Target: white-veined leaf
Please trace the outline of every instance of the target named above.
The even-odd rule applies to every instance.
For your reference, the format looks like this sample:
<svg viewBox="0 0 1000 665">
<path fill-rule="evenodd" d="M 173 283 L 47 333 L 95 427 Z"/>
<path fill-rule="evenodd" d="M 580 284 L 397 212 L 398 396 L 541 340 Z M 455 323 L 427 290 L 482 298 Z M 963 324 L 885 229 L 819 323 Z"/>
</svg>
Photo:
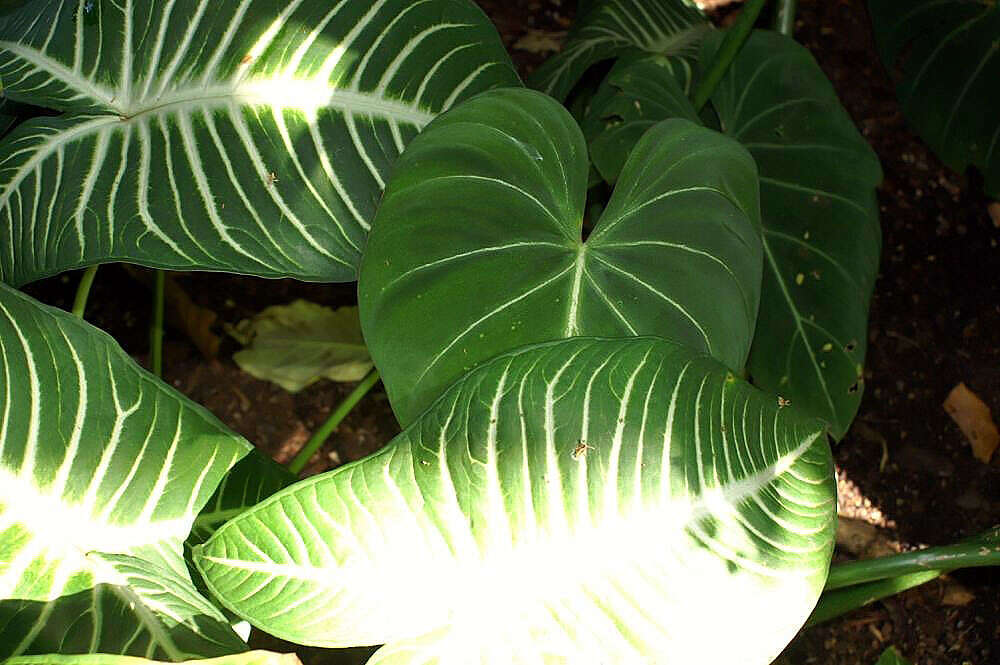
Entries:
<svg viewBox="0 0 1000 665">
<path fill-rule="evenodd" d="M 531 86 L 564 101 L 587 70 L 599 62 L 624 55 L 641 53 L 665 55 L 697 56 L 700 41 L 711 27 L 698 7 L 687 0 L 600 0 L 579 17 L 565 43 L 562 51 L 545 62 L 530 78 Z"/>
<path fill-rule="evenodd" d="M 241 644 L 207 602 L 197 597 L 182 557 L 182 545 L 198 512 L 228 469 L 250 449 L 248 442 L 230 432 L 211 415 L 138 367 L 108 336 L 71 315 L 42 305 L 0 284 L 0 657 L 57 651 L 86 652 L 98 644 L 103 651 L 172 658 L 229 654 Z"/>
<path fill-rule="evenodd" d="M 459 665 L 724 664 L 767 665 L 805 621 L 824 584 L 832 551 L 836 498 L 831 456 L 822 425 L 740 380 L 714 360 L 678 345 L 652 338 L 609 340 L 577 338 L 517 350 L 469 372 L 386 448 L 365 460 L 293 485 L 223 526 L 194 556 L 212 591 L 231 609 L 276 636 L 323 646 L 387 644 L 372 663 Z"/>
<path fill-rule="evenodd" d="M 116 259 L 167 268 L 194 268 L 328 281 L 351 281 L 389 166 L 408 141 L 439 112 L 470 95 L 496 85 L 520 85 L 495 30 L 470 0 L 162 0 L 36 0 L 0 18 L 0 71 L 10 98 L 64 111 L 62 116 L 36 119 L 22 125 L 0 145 L 0 280 L 20 284 L 74 267 Z"/>
<path fill-rule="evenodd" d="M 672 119 L 650 129 L 638 143 L 609 202 L 585 240 L 583 227 L 588 165 L 585 138 L 569 113 L 551 98 L 532 90 L 511 89 L 486 92 L 441 116 L 416 139 L 398 161 L 369 238 L 358 286 L 362 328 L 399 422 L 406 426 L 469 368 L 518 346 L 576 336 L 622 337 L 654 334 L 704 351 L 739 372 L 747 359 L 756 321 L 762 265 L 757 170 L 748 153 L 733 140 L 684 120 Z"/>
</svg>

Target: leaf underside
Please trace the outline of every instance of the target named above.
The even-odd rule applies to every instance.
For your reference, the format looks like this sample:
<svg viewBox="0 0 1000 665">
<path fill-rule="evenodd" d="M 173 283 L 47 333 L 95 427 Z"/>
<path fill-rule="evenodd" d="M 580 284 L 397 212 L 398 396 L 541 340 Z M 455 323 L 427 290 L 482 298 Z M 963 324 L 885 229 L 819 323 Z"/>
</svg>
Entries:
<svg viewBox="0 0 1000 665">
<path fill-rule="evenodd" d="M 182 544 L 198 512 L 228 469 L 250 449 L 245 440 L 227 431 L 213 416 L 143 371 L 108 336 L 66 313 L 43 306 L 0 284 L 0 658 L 21 654 L 78 653 L 99 649 L 104 652 L 166 658 L 221 655 L 244 647 L 216 610 L 196 595 L 182 557 Z"/>
<path fill-rule="evenodd" d="M 163 268 L 202 269 L 323 281 L 354 281 L 363 243 L 390 166 L 408 141 L 437 114 L 466 97 L 494 86 L 521 85 L 496 33 L 482 12 L 467 0 L 341 0 L 337 2 L 250 0 L 197 0 L 98 2 L 87 0 L 36 0 L 0 19 L 0 72 L 9 98 L 63 111 L 61 116 L 34 119 L 17 128 L 0 147 L 0 280 L 18 285 L 78 266 L 117 260 Z"/>
<path fill-rule="evenodd" d="M 231 609 L 268 632 L 293 641 L 330 647 L 386 643 L 371 663 L 457 665 L 472 662 L 497 664 L 770 663 L 807 617 L 823 585 L 831 553 L 836 501 L 830 452 L 819 421 L 806 419 L 741 381 L 712 359 L 659 339 L 604 340 L 578 338 L 518 350 L 487 363 L 458 381 L 418 420 L 375 456 L 288 488 L 223 526 L 194 556 L 211 589 Z"/>
<path fill-rule="evenodd" d="M 549 97 L 527 89 L 489 91 L 440 117 L 416 139 L 398 163 L 369 238 L 358 286 L 362 328 L 398 419 L 406 426 L 449 385 L 474 365 L 517 346 L 569 337 L 657 335 L 703 349 L 738 372 L 746 361 L 756 319 L 762 261 L 756 169 L 749 155 L 737 143 L 688 121 L 672 120 L 654 127 L 636 149 L 613 196 L 585 242 L 582 233 L 588 167 L 584 137 L 569 113 Z"/>
</svg>

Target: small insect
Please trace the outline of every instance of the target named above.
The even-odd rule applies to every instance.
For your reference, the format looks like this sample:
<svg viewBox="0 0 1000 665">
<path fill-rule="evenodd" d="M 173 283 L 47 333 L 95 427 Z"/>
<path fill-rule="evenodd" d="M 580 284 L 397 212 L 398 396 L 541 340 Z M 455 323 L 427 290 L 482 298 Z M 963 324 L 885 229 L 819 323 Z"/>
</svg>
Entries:
<svg viewBox="0 0 1000 665">
<path fill-rule="evenodd" d="M 94 1 L 92 0 L 88 0 L 84 5 L 84 9 L 85 13 L 90 14 L 94 7 Z"/>
<path fill-rule="evenodd" d="M 272 171 L 267 174 L 266 181 L 268 186 L 272 186 L 280 180 L 273 171 Z"/>
<path fill-rule="evenodd" d="M 791 405 L 791 401 L 781 396 L 777 396 L 777 403 L 780 408 L 786 407 Z"/>
<path fill-rule="evenodd" d="M 577 443 L 572 452 L 571 455 L 574 460 L 579 460 L 585 457 L 588 450 L 592 450 L 594 448 L 581 440 Z"/>
<path fill-rule="evenodd" d="M 250 63 L 252 59 L 252 55 L 248 54 L 241 59 L 240 64 L 244 65 Z"/>
</svg>

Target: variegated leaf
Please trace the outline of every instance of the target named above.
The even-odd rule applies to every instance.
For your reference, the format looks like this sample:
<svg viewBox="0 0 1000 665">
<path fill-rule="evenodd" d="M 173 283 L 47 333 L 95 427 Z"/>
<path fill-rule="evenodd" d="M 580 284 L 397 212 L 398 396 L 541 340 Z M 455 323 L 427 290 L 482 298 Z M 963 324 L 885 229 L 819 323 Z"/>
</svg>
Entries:
<svg viewBox="0 0 1000 665">
<path fill-rule="evenodd" d="M 9 98 L 64 111 L 62 116 L 35 119 L 20 126 L 0 147 L 0 279 L 16 285 L 75 267 L 117 259 L 157 267 L 205 269 L 326 281 L 353 281 L 361 249 L 390 165 L 408 141 L 436 114 L 472 94 L 497 85 L 520 85 L 495 30 L 470 0 L 157 0 L 36 0 L 0 18 L 0 70 Z"/>
</svg>

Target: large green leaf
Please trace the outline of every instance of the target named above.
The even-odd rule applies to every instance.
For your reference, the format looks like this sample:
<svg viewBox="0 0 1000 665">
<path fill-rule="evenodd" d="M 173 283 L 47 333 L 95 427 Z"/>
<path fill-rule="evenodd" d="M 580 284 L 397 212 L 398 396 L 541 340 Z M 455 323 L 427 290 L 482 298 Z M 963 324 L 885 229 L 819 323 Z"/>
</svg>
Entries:
<svg viewBox="0 0 1000 665">
<path fill-rule="evenodd" d="M 833 88 L 807 50 L 790 39 L 776 33 L 754 31 L 711 99 L 725 132 L 742 143 L 752 153 L 760 172 L 761 213 L 764 230 L 765 269 L 759 319 L 748 365 L 754 384 L 791 400 L 797 406 L 828 421 L 836 438 L 843 436 L 857 411 L 863 390 L 862 368 L 867 344 L 867 311 L 877 272 L 881 241 L 875 189 L 881 178 L 878 160 L 838 101 Z M 661 106 L 643 103 L 593 139 L 594 152 L 610 181 L 632 145 L 619 139 L 669 115 L 688 117 L 695 110 L 677 103 L 667 114 Z M 620 90 L 616 108 L 628 109 L 644 89 L 675 86 L 674 76 L 659 68 L 633 66 L 622 72 L 645 81 L 626 84 L 609 81 Z M 720 32 L 707 38 L 700 63 L 709 63 L 724 35 Z M 601 114 L 601 107 L 594 105 L 592 115 Z"/>
<path fill-rule="evenodd" d="M 48 654 L 48 655 L 18 657 L 5 661 L 5 665 L 158 665 L 160 661 L 153 661 L 143 658 L 102 654 L 76 655 L 72 656 Z M 184 665 L 301 665 L 301 661 L 293 654 L 280 654 L 262 651 L 251 651 L 244 653 L 205 660 L 185 661 Z"/>
<path fill-rule="evenodd" d="M 96 643 L 103 651 L 172 658 L 228 654 L 241 645 L 215 610 L 195 593 L 182 557 L 182 545 L 196 516 L 228 469 L 251 448 L 247 442 L 231 433 L 212 416 L 139 368 L 108 336 L 67 313 L 43 306 L 0 284 L 0 658 L 23 653 L 86 652 Z M 176 603 L 164 598 L 164 593 L 177 595 Z"/>
<path fill-rule="evenodd" d="M 293 485 L 222 527 L 195 555 L 209 586 L 228 607 L 264 629 L 288 640 L 326 646 L 386 644 L 371 663 L 461 665 L 470 663 L 552 665 L 732 663 L 766 665 L 797 631 L 821 592 L 831 556 L 836 500 L 831 456 L 822 425 L 738 379 L 717 362 L 680 345 L 653 338 L 606 340 L 579 338 L 519 349 L 479 367 L 449 388 L 431 408 L 383 450 L 363 461 Z"/>
<path fill-rule="evenodd" d="M 583 135 L 567 111 L 546 95 L 521 88 L 487 92 L 442 116 L 414 141 L 398 163 L 382 203 L 365 254 L 359 287 L 362 328 L 398 418 L 405 426 L 470 367 L 499 353 L 525 344 L 583 335 L 616 337 L 655 334 L 709 353 L 736 370 L 744 367 L 757 313 L 762 258 L 759 231 L 757 176 L 752 159 L 736 142 L 686 121 L 673 120 L 654 127 L 639 144 L 601 218 L 586 241 L 581 238 L 588 165 Z"/>
<path fill-rule="evenodd" d="M 157 267 L 209 269 L 326 281 L 354 281 L 361 249 L 390 165 L 406 143 L 435 115 L 465 97 L 496 85 L 520 85 L 496 32 L 479 9 L 468 0 L 231 0 L 180 0 L 148 1 L 36 0 L 0 19 L 0 70 L 9 98 L 63 111 L 63 116 L 35 119 L 20 126 L 0 147 L 0 279 L 17 285 L 77 266 L 118 259 Z"/>
<path fill-rule="evenodd" d="M 920 135 L 945 164 L 963 173 L 972 164 L 984 172 L 987 192 L 1000 199 L 1000 8 L 995 0 L 869 0 L 875 38 L 883 61 L 891 73 L 900 72 L 898 91 L 904 114 Z"/>
<path fill-rule="evenodd" d="M 698 51 L 698 44 L 710 29 L 710 25 L 698 7 L 688 0 L 601 0 L 595 2 L 579 17 L 565 43 L 562 51 L 551 58 L 536 71 L 530 80 L 531 86 L 563 101 L 590 67 L 600 62 L 621 56 L 641 53 L 695 56 Z"/>
</svg>

